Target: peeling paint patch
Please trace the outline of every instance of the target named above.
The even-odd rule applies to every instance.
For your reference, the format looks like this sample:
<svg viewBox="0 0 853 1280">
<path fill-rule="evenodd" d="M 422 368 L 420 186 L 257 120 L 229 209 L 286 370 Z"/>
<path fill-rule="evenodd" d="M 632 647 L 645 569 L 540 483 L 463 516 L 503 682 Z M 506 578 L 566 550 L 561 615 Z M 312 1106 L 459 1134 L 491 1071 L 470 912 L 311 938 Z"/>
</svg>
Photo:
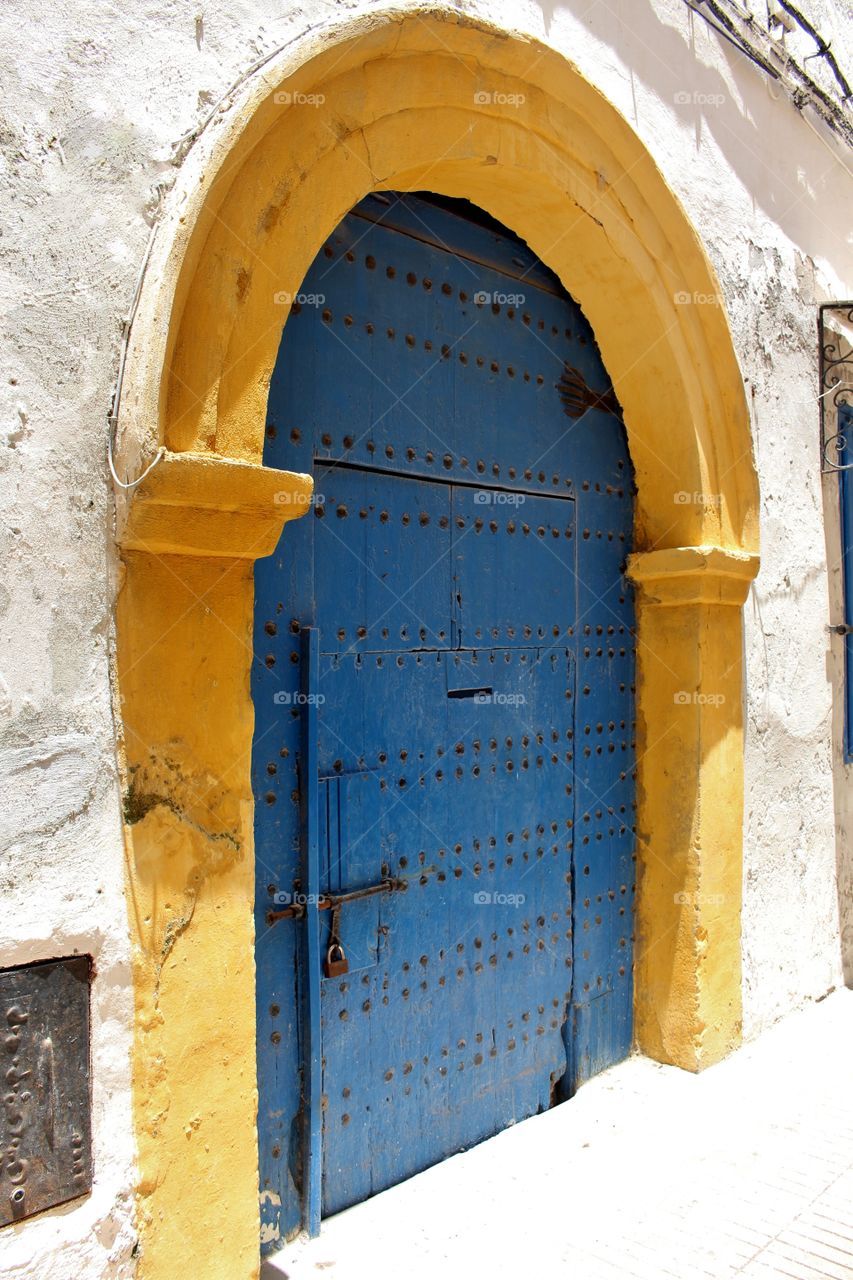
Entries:
<svg viewBox="0 0 853 1280">
<path fill-rule="evenodd" d="M 229 844 L 235 852 L 240 852 L 241 842 L 234 828 L 217 829 L 193 816 L 189 809 L 200 809 L 209 815 L 215 815 L 217 805 L 221 798 L 221 787 L 212 792 L 206 779 L 187 777 L 175 760 L 165 755 L 161 761 L 153 757 L 147 766 L 135 765 L 128 770 L 129 780 L 123 798 L 124 820 L 131 826 L 143 821 L 154 809 L 163 806 L 181 822 L 187 824 L 207 840 Z"/>
<path fill-rule="evenodd" d="M 278 1223 L 281 1200 L 280 1196 L 272 1190 L 266 1189 L 259 1194 L 259 1202 L 261 1214 L 260 1235 L 261 1244 L 272 1244 L 281 1240 L 281 1233 Z M 275 1221 L 270 1221 L 271 1216 Z"/>
</svg>

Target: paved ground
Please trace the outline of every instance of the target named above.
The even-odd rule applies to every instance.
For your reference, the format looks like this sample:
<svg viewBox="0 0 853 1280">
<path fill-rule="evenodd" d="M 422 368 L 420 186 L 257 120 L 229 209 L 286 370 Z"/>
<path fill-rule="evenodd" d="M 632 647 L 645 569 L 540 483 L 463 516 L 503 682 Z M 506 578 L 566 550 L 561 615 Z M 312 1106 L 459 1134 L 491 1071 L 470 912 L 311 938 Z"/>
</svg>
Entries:
<svg viewBox="0 0 853 1280">
<path fill-rule="evenodd" d="M 821 1280 L 853 1279 L 853 991 L 841 991 L 793 1016 L 722 1064 L 697 1077 L 641 1059 L 630 1060 L 584 1086 L 576 1098 L 327 1221 L 317 1241 L 297 1240 L 263 1268 L 262 1280 L 331 1277 L 335 1280 L 537 1280 L 554 1277 L 582 1280 L 719 1278 Z"/>
</svg>

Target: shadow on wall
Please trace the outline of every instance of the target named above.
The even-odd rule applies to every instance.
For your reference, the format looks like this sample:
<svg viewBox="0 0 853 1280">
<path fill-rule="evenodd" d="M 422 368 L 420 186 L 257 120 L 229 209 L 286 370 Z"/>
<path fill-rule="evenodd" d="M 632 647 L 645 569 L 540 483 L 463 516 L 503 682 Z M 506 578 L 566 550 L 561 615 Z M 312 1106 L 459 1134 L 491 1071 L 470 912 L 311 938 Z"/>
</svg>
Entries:
<svg viewBox="0 0 853 1280">
<path fill-rule="evenodd" d="M 542 0 L 540 5 L 548 39 L 562 13 L 582 23 L 621 59 L 632 84 L 634 110 L 628 117 L 644 138 L 649 132 L 642 127 L 642 103 L 638 108 L 634 83 L 639 80 L 649 92 L 672 106 L 680 121 L 693 124 L 697 151 L 704 134 L 710 134 L 725 163 L 750 195 L 754 206 L 786 234 L 805 256 L 825 257 L 836 239 L 839 251 L 846 246 L 841 234 L 832 229 L 845 227 L 842 204 L 844 193 L 839 187 L 837 217 L 826 206 L 828 192 L 815 190 L 804 175 L 804 167 L 823 178 L 838 173 L 839 166 L 829 164 L 825 148 L 805 124 L 797 124 L 795 107 L 767 75 L 721 38 L 698 16 L 682 31 L 680 15 L 669 25 L 651 0 L 613 0 L 607 5 L 591 5 L 581 14 L 577 3 Z M 734 101 L 728 81 L 703 61 L 703 51 L 712 52 L 714 45 L 723 53 L 743 104 Z M 706 199 L 726 215 L 717 186 L 696 202 Z M 780 126 L 790 123 L 792 145 L 779 145 Z M 823 212 L 818 220 L 814 213 L 819 196 Z"/>
<path fill-rule="evenodd" d="M 687 23 L 678 7 L 668 20 L 654 0 L 610 0 L 609 5 L 590 5 L 584 13 L 577 1 L 539 0 L 547 35 L 552 38 L 556 24 L 580 21 L 620 58 L 631 83 L 634 106 L 631 122 L 645 137 L 643 100 L 637 101 L 636 85 L 672 108 L 680 122 L 693 125 L 697 153 L 703 141 L 707 147 L 694 181 L 701 183 L 716 150 L 721 178 L 730 170 L 731 205 L 726 206 L 726 185 L 693 193 L 690 210 L 705 207 L 704 231 L 715 226 L 717 235 L 740 234 L 747 244 L 751 228 L 730 223 L 732 212 L 741 200 L 737 181 L 751 199 L 757 227 L 765 217 L 779 242 L 786 235 L 804 256 L 817 259 L 850 254 L 840 229 L 848 224 L 843 203 L 848 191 L 837 181 L 842 171 L 806 123 L 798 121 L 795 107 L 767 75 L 714 33 L 699 15 Z M 833 691 L 832 759 L 835 816 L 839 947 L 845 985 L 853 987 L 853 766 L 843 759 L 845 684 L 843 638 L 834 635 L 828 660 Z M 823 479 L 824 526 L 830 587 L 829 620 L 835 622 L 844 617 L 837 476 Z M 730 71 L 731 82 L 703 60 L 719 49 Z M 691 183 L 690 172 L 683 175 L 683 185 Z M 732 96 L 732 82 L 741 101 Z"/>
</svg>

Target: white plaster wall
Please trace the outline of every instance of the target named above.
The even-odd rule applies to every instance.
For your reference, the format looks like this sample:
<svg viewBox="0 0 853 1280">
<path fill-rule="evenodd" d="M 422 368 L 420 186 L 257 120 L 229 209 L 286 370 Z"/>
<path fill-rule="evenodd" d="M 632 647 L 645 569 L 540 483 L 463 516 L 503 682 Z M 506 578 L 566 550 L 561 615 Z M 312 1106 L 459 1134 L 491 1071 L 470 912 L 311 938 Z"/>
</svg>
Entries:
<svg viewBox="0 0 853 1280">
<path fill-rule="evenodd" d="M 6 8 L 0 18 L 0 170 L 2 341 L 0 472 L 2 581 L 0 585 L 0 832 L 0 965 L 87 950 L 94 955 L 93 1032 L 96 1178 L 93 1197 L 0 1233 L 0 1274 L 20 1280 L 79 1280 L 132 1274 L 132 1160 L 128 1060 L 131 1011 L 120 819 L 109 692 L 111 499 L 104 462 L 105 420 L 115 375 L 120 329 L 160 198 L 175 180 L 174 145 L 254 60 L 317 25 L 381 7 L 358 0 L 310 0 L 273 7 L 255 0 L 115 6 L 78 0 L 71 6 Z M 565 52 L 629 119 L 680 197 L 717 267 L 753 409 L 756 454 L 762 487 L 763 569 L 746 606 L 748 695 L 744 965 L 746 1032 L 753 1035 L 791 1007 L 841 982 L 831 740 L 832 664 L 827 663 L 828 582 L 818 447 L 816 301 L 853 295 L 853 261 L 849 237 L 850 155 L 811 129 L 759 73 L 676 0 L 471 0 L 453 7 L 547 40 Z M 802 0 L 853 76 L 853 58 L 843 45 L 853 17 L 850 0 Z"/>
</svg>

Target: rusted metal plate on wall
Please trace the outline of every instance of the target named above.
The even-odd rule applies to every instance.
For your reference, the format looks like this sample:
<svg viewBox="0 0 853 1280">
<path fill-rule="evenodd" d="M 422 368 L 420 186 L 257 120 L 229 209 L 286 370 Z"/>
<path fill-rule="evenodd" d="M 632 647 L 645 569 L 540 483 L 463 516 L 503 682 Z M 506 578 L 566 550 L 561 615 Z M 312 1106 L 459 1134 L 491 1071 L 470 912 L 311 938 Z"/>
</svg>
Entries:
<svg viewBox="0 0 853 1280">
<path fill-rule="evenodd" d="M 0 970 L 0 995 L 2 1102 L 0 1113 L 0 1227 L 90 1192 L 92 1182 L 90 1083 L 90 958 L 72 958 Z"/>
</svg>

